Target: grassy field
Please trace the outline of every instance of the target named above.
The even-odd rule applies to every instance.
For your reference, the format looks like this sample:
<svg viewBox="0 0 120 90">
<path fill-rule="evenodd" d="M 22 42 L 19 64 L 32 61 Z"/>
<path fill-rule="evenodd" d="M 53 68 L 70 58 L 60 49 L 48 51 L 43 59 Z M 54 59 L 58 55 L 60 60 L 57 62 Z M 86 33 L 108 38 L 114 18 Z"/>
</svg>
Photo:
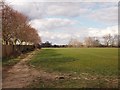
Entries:
<svg viewBox="0 0 120 90">
<path fill-rule="evenodd" d="M 84 79 L 78 80 L 79 79 L 73 80 L 54 81 L 53 85 L 42 83 L 45 84 L 44 87 L 58 87 L 60 84 L 62 88 L 63 87 L 117 87 L 116 81 L 118 72 L 118 49 L 116 48 L 46 48 L 44 49 L 43 49 L 35 55 L 29 63 L 35 66 L 36 68 L 41 69 L 41 68 L 47 71 L 48 72 L 53 72 L 69 74 L 75 74 L 76 77 L 81 75 L 84 74 L 83 76 L 85 76 L 88 78 L 90 78 L 92 76 L 99 78 L 95 80 L 90 79 L 88 80 Z M 41 84 L 38 84 L 38 87 L 41 87 Z M 107 81 L 104 80 L 108 79 L 107 80 Z"/>
<path fill-rule="evenodd" d="M 22 54 L 22 55 L 14 57 L 15 56 L 12 56 L 8 58 L 2 58 L 2 63 L 3 67 L 13 66 L 17 63 L 22 59 L 26 57 L 28 55 L 26 54 Z"/>
</svg>

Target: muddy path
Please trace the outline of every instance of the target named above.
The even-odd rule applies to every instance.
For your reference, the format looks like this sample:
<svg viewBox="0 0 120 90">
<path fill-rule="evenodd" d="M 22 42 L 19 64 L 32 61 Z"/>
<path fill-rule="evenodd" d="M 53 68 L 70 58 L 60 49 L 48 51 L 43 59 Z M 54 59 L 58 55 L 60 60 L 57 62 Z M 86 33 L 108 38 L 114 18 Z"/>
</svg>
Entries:
<svg viewBox="0 0 120 90">
<path fill-rule="evenodd" d="M 37 78 L 41 78 L 47 80 L 52 80 L 56 78 L 56 77 L 55 73 L 54 75 L 49 73 L 43 72 L 45 71 L 39 70 L 39 71 L 30 66 L 27 65 L 27 62 L 35 55 L 37 51 L 35 51 L 28 53 L 28 55 L 23 59 L 19 61 L 21 62 L 19 62 L 8 70 L 4 78 L 3 79 L 2 88 L 25 88 L 31 84 L 32 83 L 38 80 L 37 79 Z"/>
</svg>

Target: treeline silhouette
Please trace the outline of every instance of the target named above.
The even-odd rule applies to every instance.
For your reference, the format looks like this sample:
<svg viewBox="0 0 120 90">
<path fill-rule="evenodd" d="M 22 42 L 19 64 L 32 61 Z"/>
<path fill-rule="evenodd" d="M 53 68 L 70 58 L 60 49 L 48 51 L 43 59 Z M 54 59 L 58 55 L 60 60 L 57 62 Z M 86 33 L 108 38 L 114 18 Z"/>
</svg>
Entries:
<svg viewBox="0 0 120 90">
<path fill-rule="evenodd" d="M 61 45 L 53 44 L 52 46 L 52 43 L 48 41 L 47 41 L 43 43 L 40 43 L 42 44 L 37 46 L 40 48 L 73 48 L 71 47 L 77 48 L 81 48 L 88 47 L 86 48 L 97 47 L 103 48 L 108 47 L 113 47 L 117 48 L 120 47 L 120 46 L 115 46 L 109 45 L 109 46 L 101 44 L 93 46 L 89 46 L 83 45 L 84 44 L 78 45 L 76 43 L 76 46 L 74 45 L 65 44 L 67 45 Z"/>
<path fill-rule="evenodd" d="M 51 47 L 56 48 L 64 47 L 68 47 L 68 45 L 56 45 L 58 44 L 51 45 L 53 44 L 48 41 L 44 42 L 46 43 L 41 43 L 41 48 L 49 47 L 47 48 Z"/>
</svg>

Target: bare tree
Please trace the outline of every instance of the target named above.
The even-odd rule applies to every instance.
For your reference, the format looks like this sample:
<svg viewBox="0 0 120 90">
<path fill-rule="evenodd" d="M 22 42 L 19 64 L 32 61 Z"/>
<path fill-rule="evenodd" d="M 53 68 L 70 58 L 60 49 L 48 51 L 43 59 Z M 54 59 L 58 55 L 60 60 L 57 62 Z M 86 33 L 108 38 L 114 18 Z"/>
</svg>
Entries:
<svg viewBox="0 0 120 90">
<path fill-rule="evenodd" d="M 95 47 L 99 47 L 100 45 L 100 43 L 99 39 L 97 39 L 93 41 L 93 46 Z"/>
<path fill-rule="evenodd" d="M 111 41 L 112 37 L 109 33 L 108 35 L 104 35 L 103 37 L 105 46 L 109 47 L 107 46 L 111 45 Z"/>
<path fill-rule="evenodd" d="M 93 46 L 93 38 L 91 37 L 86 37 L 84 41 L 85 45 L 85 46 L 89 47 Z"/>
<path fill-rule="evenodd" d="M 116 34 L 112 36 L 111 41 L 111 46 L 118 46 L 118 35 Z"/>
<path fill-rule="evenodd" d="M 84 40 L 84 42 L 85 46 L 90 47 L 96 47 L 100 46 L 100 42 L 98 38 L 96 37 L 86 37 Z"/>
<path fill-rule="evenodd" d="M 6 44 L 8 44 L 8 43 L 12 37 L 12 31 L 13 33 L 12 29 L 13 31 L 12 27 L 13 26 L 12 23 L 13 25 L 12 21 L 12 17 L 11 16 L 13 11 L 9 6 L 5 5 L 4 4 L 4 8 L 2 8 L 2 30 L 3 38 Z"/>
<path fill-rule="evenodd" d="M 38 44 L 42 41 L 41 40 L 36 30 L 29 25 L 28 22 L 28 18 L 24 15 L 23 14 L 16 11 L 10 7 L 8 5 L 4 4 L 1 10 L 2 10 L 2 26 L 3 40 L 5 43 L 6 44 L 16 44 L 17 40 L 21 45 L 22 43 L 23 42 L 37 44 Z"/>
<path fill-rule="evenodd" d="M 119 35 L 114 35 L 114 46 L 116 46 L 120 47 L 120 35 L 118 34 Z"/>
<path fill-rule="evenodd" d="M 82 45 L 82 44 L 79 40 L 71 38 L 68 44 L 69 47 L 81 47 Z"/>
</svg>

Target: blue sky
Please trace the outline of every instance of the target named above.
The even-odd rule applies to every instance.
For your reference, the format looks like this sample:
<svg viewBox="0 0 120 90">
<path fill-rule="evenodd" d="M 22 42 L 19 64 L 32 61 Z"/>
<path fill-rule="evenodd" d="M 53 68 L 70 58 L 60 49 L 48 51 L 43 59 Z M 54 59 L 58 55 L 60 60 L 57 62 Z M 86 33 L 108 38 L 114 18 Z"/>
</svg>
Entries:
<svg viewBox="0 0 120 90">
<path fill-rule="evenodd" d="M 16 0 L 13 1 L 7 0 L 7 3 L 10 2 L 9 4 L 15 9 L 29 17 L 30 19 L 29 23 L 30 23 L 32 27 L 36 28 L 38 32 L 41 37 L 43 42 L 48 41 L 52 42 L 54 44 L 67 44 L 71 38 L 75 38 L 81 41 L 82 42 L 84 38 L 89 36 L 93 37 L 94 36 L 101 37 L 104 35 L 108 34 L 112 34 L 113 35 L 118 33 L 118 27 L 117 29 L 118 23 L 117 25 L 118 15 L 118 9 L 117 2 L 75 2 L 31 2 L 33 3 L 24 0 L 20 2 Z"/>
</svg>

